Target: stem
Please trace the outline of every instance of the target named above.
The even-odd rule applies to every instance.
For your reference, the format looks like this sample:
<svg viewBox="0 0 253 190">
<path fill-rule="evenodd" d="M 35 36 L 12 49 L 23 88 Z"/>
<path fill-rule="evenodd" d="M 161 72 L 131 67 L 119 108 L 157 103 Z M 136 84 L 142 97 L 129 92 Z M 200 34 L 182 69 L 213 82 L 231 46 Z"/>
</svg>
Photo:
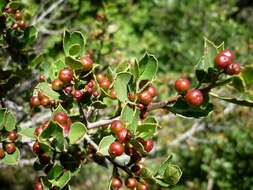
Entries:
<svg viewBox="0 0 253 190">
<path fill-rule="evenodd" d="M 153 103 L 147 107 L 147 111 L 151 111 L 157 109 L 163 108 L 169 104 L 175 103 L 178 99 L 182 98 L 182 96 L 180 95 L 172 97 L 171 97 L 164 101 Z"/>
<path fill-rule="evenodd" d="M 132 176 L 132 172 L 131 171 L 128 167 L 124 166 L 121 165 L 115 162 L 110 156 L 106 156 L 106 159 L 110 161 L 114 166 L 115 167 L 117 167 L 121 169 L 126 172 L 129 176 Z"/>
<path fill-rule="evenodd" d="M 90 129 L 98 128 L 105 125 L 111 124 L 114 120 L 118 120 L 120 118 L 118 117 L 114 117 L 116 118 L 105 120 L 101 120 L 93 123 L 89 123 L 87 124 L 87 128 Z"/>
</svg>

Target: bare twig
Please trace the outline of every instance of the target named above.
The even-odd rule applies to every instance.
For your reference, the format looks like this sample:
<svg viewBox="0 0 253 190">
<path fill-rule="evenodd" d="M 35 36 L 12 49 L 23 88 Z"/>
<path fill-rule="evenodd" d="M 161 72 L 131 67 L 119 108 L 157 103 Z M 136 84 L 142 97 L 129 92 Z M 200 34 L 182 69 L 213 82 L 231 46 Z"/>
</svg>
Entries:
<svg viewBox="0 0 253 190">
<path fill-rule="evenodd" d="M 106 120 L 102 120 L 92 123 L 88 123 L 87 128 L 90 129 L 98 128 L 105 125 L 111 124 L 114 120 L 118 120 L 120 118 L 118 117 L 115 118 Z"/>
<path fill-rule="evenodd" d="M 149 106 L 148 105 L 147 111 L 151 111 L 157 109 L 163 108 L 169 104 L 175 103 L 175 102 L 183 96 L 179 95 L 177 96 L 171 97 L 164 101 L 153 103 Z"/>
</svg>

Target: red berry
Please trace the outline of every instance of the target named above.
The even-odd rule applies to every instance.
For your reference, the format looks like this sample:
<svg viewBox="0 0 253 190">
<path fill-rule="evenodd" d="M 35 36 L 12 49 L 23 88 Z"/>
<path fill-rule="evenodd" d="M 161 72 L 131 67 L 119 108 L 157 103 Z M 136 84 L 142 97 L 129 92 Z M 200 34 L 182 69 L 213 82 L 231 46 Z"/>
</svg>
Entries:
<svg viewBox="0 0 253 190">
<path fill-rule="evenodd" d="M 66 84 L 70 83 L 73 79 L 73 73 L 72 69 L 68 68 L 64 68 L 60 70 L 58 77 L 60 80 Z"/>
<path fill-rule="evenodd" d="M 18 22 L 18 26 L 22 29 L 25 29 L 27 26 L 26 22 L 23 20 L 22 20 Z"/>
<path fill-rule="evenodd" d="M 93 90 L 94 89 L 87 86 L 87 88 L 86 89 L 89 94 L 92 94 Z"/>
<path fill-rule="evenodd" d="M 17 132 L 15 131 L 11 131 L 8 135 L 9 140 L 11 141 L 15 141 L 17 138 Z"/>
<path fill-rule="evenodd" d="M 61 125 L 65 125 L 68 124 L 68 120 L 69 118 L 67 114 L 63 112 L 59 112 L 57 113 L 56 113 L 54 117 L 54 121 Z"/>
<path fill-rule="evenodd" d="M 39 90 L 38 95 L 39 100 L 41 100 L 45 97 L 47 97 L 43 94 L 44 93 L 40 91 Z"/>
<path fill-rule="evenodd" d="M 62 90 L 64 84 L 63 83 L 60 79 L 56 79 L 52 81 L 52 89 L 56 91 Z"/>
<path fill-rule="evenodd" d="M 139 183 L 138 182 L 137 189 L 135 190 L 148 190 L 149 189 L 147 184 Z"/>
<path fill-rule="evenodd" d="M 6 143 L 5 149 L 8 154 L 11 154 L 15 152 L 16 151 L 16 147 L 14 143 L 8 143 L 7 145 Z"/>
<path fill-rule="evenodd" d="M 151 140 L 147 140 L 143 142 L 142 143 L 143 146 L 145 151 L 148 152 L 150 152 L 153 148 L 154 144 L 153 140 L 149 139 Z"/>
<path fill-rule="evenodd" d="M 15 30 L 19 27 L 18 23 L 14 23 L 12 26 L 12 29 Z"/>
<path fill-rule="evenodd" d="M 127 178 L 125 181 L 126 188 L 127 186 L 129 189 L 133 189 L 136 188 L 137 184 L 137 180 L 134 178 Z"/>
<path fill-rule="evenodd" d="M 221 53 L 220 51 L 220 54 L 223 55 L 227 56 L 230 60 L 231 61 L 233 61 L 234 57 L 233 52 L 231 50 L 227 49 L 225 51 L 224 49 Z"/>
<path fill-rule="evenodd" d="M 105 90 L 109 89 L 110 85 L 110 81 L 107 79 L 103 79 L 99 84 L 101 88 Z"/>
<path fill-rule="evenodd" d="M 5 152 L 3 148 L 0 148 L 0 160 L 4 158 L 5 156 Z"/>
<path fill-rule="evenodd" d="M 118 120 L 114 120 L 111 124 L 111 129 L 115 134 L 121 130 L 122 128 L 123 130 L 124 125 L 122 121 Z"/>
<path fill-rule="evenodd" d="M 145 105 L 145 106 L 149 105 L 152 101 L 152 97 L 148 91 L 143 91 L 143 92 L 139 94 L 138 98 L 139 102 Z"/>
<path fill-rule="evenodd" d="M 89 88 L 93 88 L 94 85 L 93 82 L 90 81 L 87 85 Z"/>
<path fill-rule="evenodd" d="M 44 153 L 40 155 L 39 156 L 39 160 L 41 164 L 45 165 L 49 164 L 50 160 L 50 158 L 48 154 L 49 153 L 44 152 L 46 153 Z"/>
<path fill-rule="evenodd" d="M 145 106 L 143 104 L 139 103 L 138 102 L 137 106 L 140 110 L 144 110 Z"/>
<path fill-rule="evenodd" d="M 112 179 L 111 186 L 114 190 L 118 190 L 122 187 L 122 183 L 121 179 L 117 177 L 113 177 Z"/>
<path fill-rule="evenodd" d="M 99 83 L 100 82 L 105 78 L 104 75 L 100 74 L 98 74 L 96 75 L 96 79 Z"/>
<path fill-rule="evenodd" d="M 203 93 L 199 90 L 197 89 L 194 89 L 190 90 L 186 93 L 185 98 L 186 102 L 190 105 L 194 107 L 196 106 L 200 106 L 203 103 L 204 99 Z"/>
<path fill-rule="evenodd" d="M 61 125 L 61 126 L 63 129 L 63 131 L 65 135 L 68 134 L 69 131 L 72 124 L 71 120 L 69 118 L 67 124 Z"/>
<path fill-rule="evenodd" d="M 91 94 L 95 97 L 98 97 L 99 96 L 99 92 L 97 91 L 96 91 Z"/>
<path fill-rule="evenodd" d="M 34 132 L 34 136 L 38 137 L 43 131 L 43 128 L 41 127 L 37 127 Z"/>
<path fill-rule="evenodd" d="M 92 69 L 93 63 L 93 61 L 89 55 L 85 55 L 81 57 L 80 56 L 80 61 L 81 61 L 83 65 L 84 71 L 88 71 Z"/>
<path fill-rule="evenodd" d="M 130 133 L 127 129 L 123 128 L 116 133 L 116 137 L 118 138 L 119 142 L 129 142 L 131 138 L 131 134 Z"/>
<path fill-rule="evenodd" d="M 226 69 L 226 73 L 230 75 L 234 75 L 239 74 L 241 70 L 240 65 L 239 63 L 235 62 L 229 65 L 228 66 Z"/>
<path fill-rule="evenodd" d="M 152 97 L 155 97 L 157 95 L 157 91 L 155 87 L 154 86 L 150 84 L 147 89 L 147 90 Z"/>
<path fill-rule="evenodd" d="M 35 184 L 34 190 L 44 190 L 42 183 L 39 181 L 38 180 Z"/>
<path fill-rule="evenodd" d="M 37 141 L 33 144 L 32 151 L 36 154 L 38 154 L 40 151 L 40 145 L 38 141 Z"/>
<path fill-rule="evenodd" d="M 68 86 L 64 88 L 64 92 L 67 94 L 71 94 L 73 89 L 72 86 Z"/>
<path fill-rule="evenodd" d="M 20 20 L 22 18 L 22 14 L 20 10 L 16 10 L 15 17 L 16 20 Z"/>
<path fill-rule="evenodd" d="M 181 94 L 182 93 L 186 93 L 190 88 L 190 82 L 189 80 L 184 78 L 181 78 L 175 81 L 175 86 L 174 84 L 176 91 L 177 89 L 177 92 Z"/>
<path fill-rule="evenodd" d="M 218 54 L 215 58 L 215 60 L 214 58 L 217 68 L 221 69 L 225 69 L 230 63 L 231 65 L 231 61 L 230 58 L 225 55 L 221 54 Z"/>
<path fill-rule="evenodd" d="M 113 157 L 121 156 L 124 152 L 124 146 L 119 142 L 116 141 L 112 143 L 109 147 L 109 151 L 110 155 L 115 156 Z"/>
<path fill-rule="evenodd" d="M 43 106 L 47 106 L 51 103 L 49 98 L 45 96 L 40 100 L 40 104 Z"/>
<path fill-rule="evenodd" d="M 9 14 L 12 13 L 13 9 L 12 11 L 12 8 L 8 5 L 6 6 L 4 11 Z"/>
<path fill-rule="evenodd" d="M 39 77 L 39 81 L 42 82 L 44 82 L 46 80 L 44 75 L 40 75 Z"/>
<path fill-rule="evenodd" d="M 33 96 L 30 101 L 30 104 L 33 108 L 34 107 L 40 106 L 40 101 L 38 97 L 37 96 Z"/>
<path fill-rule="evenodd" d="M 109 94 L 112 99 L 117 99 L 117 95 L 115 90 L 113 89 L 112 88 Z"/>
<path fill-rule="evenodd" d="M 78 101 L 80 101 L 81 100 L 83 96 L 83 92 L 81 90 L 77 90 L 75 91 L 74 92 L 74 98 Z"/>
</svg>

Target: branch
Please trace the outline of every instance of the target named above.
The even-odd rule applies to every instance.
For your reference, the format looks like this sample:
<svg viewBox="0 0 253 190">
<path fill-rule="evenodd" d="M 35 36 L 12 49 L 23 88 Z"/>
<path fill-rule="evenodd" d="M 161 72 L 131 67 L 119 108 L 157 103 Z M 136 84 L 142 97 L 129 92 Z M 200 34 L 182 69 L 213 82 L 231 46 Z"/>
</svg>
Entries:
<svg viewBox="0 0 253 190">
<path fill-rule="evenodd" d="M 175 103 L 175 102 L 183 96 L 179 95 L 177 96 L 171 97 L 164 101 L 153 103 L 152 104 L 148 106 L 147 111 L 151 111 L 157 109 L 163 108 L 169 104 Z"/>
<path fill-rule="evenodd" d="M 106 120 L 101 120 L 93 123 L 89 123 L 87 124 L 87 128 L 90 129 L 98 128 L 105 125 L 111 124 L 114 120 L 118 120 L 120 118 L 118 117 L 115 118 Z"/>
</svg>

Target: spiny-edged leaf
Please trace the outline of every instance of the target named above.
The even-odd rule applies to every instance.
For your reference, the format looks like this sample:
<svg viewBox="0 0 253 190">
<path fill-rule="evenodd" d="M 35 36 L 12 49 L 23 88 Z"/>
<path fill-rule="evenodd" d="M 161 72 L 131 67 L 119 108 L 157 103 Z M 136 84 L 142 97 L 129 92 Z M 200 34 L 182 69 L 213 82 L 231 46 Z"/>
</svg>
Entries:
<svg viewBox="0 0 253 190">
<path fill-rule="evenodd" d="M 234 88 L 240 92 L 244 92 L 245 90 L 245 84 L 242 77 L 237 76 L 232 78 L 232 83 L 231 84 Z"/>
<path fill-rule="evenodd" d="M 17 163 L 20 157 L 20 152 L 18 148 L 16 148 L 16 151 L 14 153 L 10 154 L 8 154 L 6 153 L 4 158 L 2 159 L 2 163 L 6 164 L 7 165 L 13 165 Z"/>
<path fill-rule="evenodd" d="M 0 111 L 0 129 L 2 129 L 4 125 L 5 118 L 6 110 L 5 108 L 1 108 Z"/>
<path fill-rule="evenodd" d="M 62 59 L 58 59 L 58 60 L 50 64 L 49 73 L 49 78 L 52 80 L 56 79 L 58 76 L 58 74 L 59 70 L 63 69 L 65 66 L 66 68 L 66 66 L 63 60 Z"/>
<path fill-rule="evenodd" d="M 161 176 L 163 176 L 165 172 L 165 171 L 169 165 L 171 161 L 172 157 L 172 155 L 169 155 L 165 161 L 157 168 L 156 175 Z"/>
<path fill-rule="evenodd" d="M 68 139 L 69 137 L 70 144 L 74 144 L 75 143 L 79 140 L 84 136 L 86 132 L 86 128 L 84 124 L 80 122 L 76 122 L 72 124 L 70 128 L 70 130 L 68 134 Z"/>
<path fill-rule="evenodd" d="M 35 88 L 36 89 L 43 92 L 43 94 L 50 98 L 50 99 L 57 100 L 58 100 L 60 95 L 58 94 L 60 93 L 58 93 L 53 90 L 52 89 L 47 82 L 42 82 L 38 84 Z"/>
<path fill-rule="evenodd" d="M 236 98 L 227 97 L 223 97 L 213 93 L 209 93 L 210 95 L 216 98 L 232 103 L 243 106 L 252 107 L 253 107 L 253 100 L 247 100 Z"/>
<path fill-rule="evenodd" d="M 99 146 L 98 153 L 99 153 L 105 156 L 110 154 L 108 152 L 109 147 L 111 144 L 112 143 L 115 141 L 115 137 L 114 137 L 111 135 L 107 136 L 103 137 L 104 138 L 100 141 Z"/>
<path fill-rule="evenodd" d="M 248 66 L 244 67 L 242 71 L 241 70 L 241 75 L 247 85 L 249 85 L 253 84 L 253 65 Z"/>
<path fill-rule="evenodd" d="M 64 167 L 57 164 L 53 166 L 54 167 L 50 169 L 50 172 L 49 170 L 47 177 L 48 175 L 48 180 L 51 182 L 57 179 L 64 171 Z"/>
<path fill-rule="evenodd" d="M 158 62 L 156 58 L 152 55 L 147 53 L 146 52 L 144 56 L 139 62 L 139 81 L 144 80 L 153 80 L 156 74 L 158 67 Z"/>
<path fill-rule="evenodd" d="M 224 43 L 220 44 L 221 45 L 216 45 L 212 42 L 206 38 L 204 38 L 204 54 L 202 58 L 200 60 L 195 67 L 195 70 L 202 70 L 206 72 L 208 72 L 209 67 L 210 68 L 214 68 L 214 59 L 217 54 L 221 51 L 224 50 Z"/>
<path fill-rule="evenodd" d="M 13 114 L 12 112 L 8 111 L 7 112 L 4 118 L 5 118 L 5 121 L 4 126 L 7 131 L 13 131 L 16 127 L 16 122 L 17 122 L 16 118 Z"/>
<path fill-rule="evenodd" d="M 114 86 L 117 96 L 117 97 L 120 101 L 124 101 L 128 99 L 128 97 L 127 86 L 132 76 L 131 73 L 127 72 L 120 72 L 122 73 L 118 73 L 115 81 L 115 86 Z"/>
<path fill-rule="evenodd" d="M 21 128 L 21 131 L 17 132 L 22 136 L 27 137 L 32 139 L 36 139 L 34 137 L 34 134 L 35 128 Z"/>
<path fill-rule="evenodd" d="M 198 118 L 207 116 L 212 110 L 213 112 L 213 104 L 209 103 L 208 102 L 205 106 L 195 107 L 189 106 L 184 100 L 180 99 L 175 104 L 171 106 L 167 106 L 167 109 L 173 113 L 179 115 L 192 118 Z"/>
<path fill-rule="evenodd" d="M 84 68 L 84 67 L 81 61 L 69 56 L 65 57 L 65 64 L 67 65 L 74 70 L 80 70 Z"/>
<path fill-rule="evenodd" d="M 174 165 L 170 164 L 166 169 L 164 175 L 164 181 L 165 181 L 171 184 L 172 185 L 176 185 L 180 179 L 182 175 L 182 172 L 180 168 L 176 165 Z"/>
</svg>

